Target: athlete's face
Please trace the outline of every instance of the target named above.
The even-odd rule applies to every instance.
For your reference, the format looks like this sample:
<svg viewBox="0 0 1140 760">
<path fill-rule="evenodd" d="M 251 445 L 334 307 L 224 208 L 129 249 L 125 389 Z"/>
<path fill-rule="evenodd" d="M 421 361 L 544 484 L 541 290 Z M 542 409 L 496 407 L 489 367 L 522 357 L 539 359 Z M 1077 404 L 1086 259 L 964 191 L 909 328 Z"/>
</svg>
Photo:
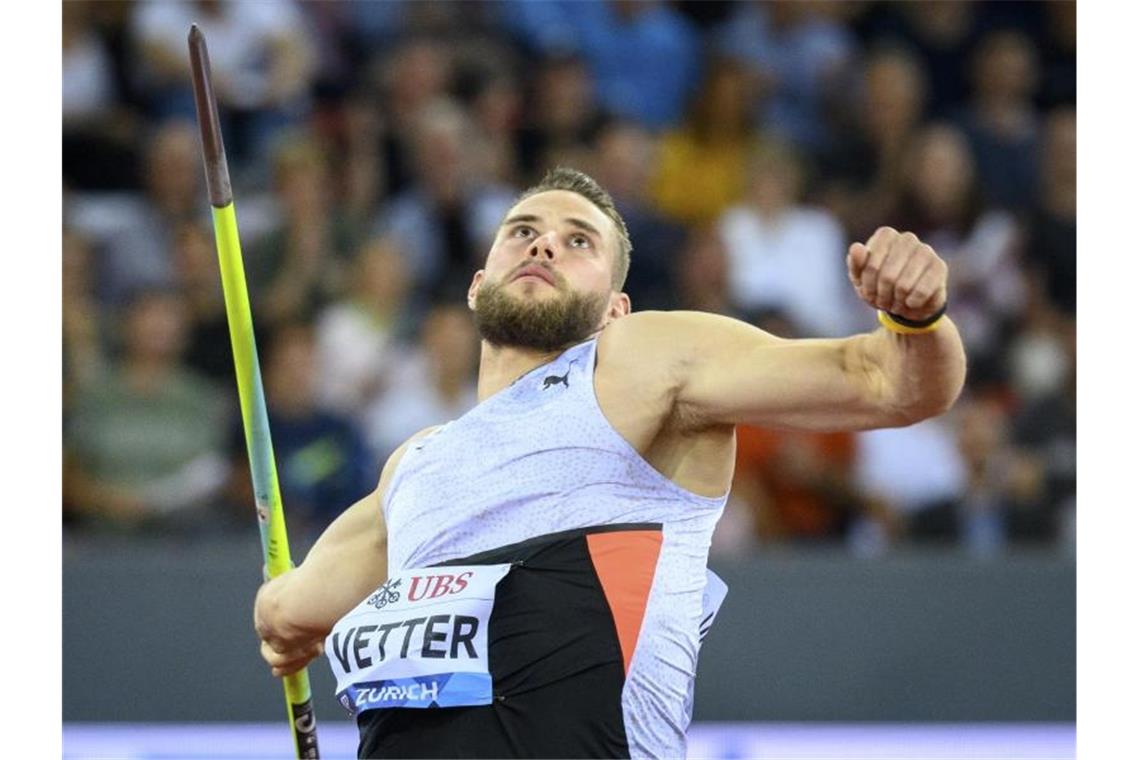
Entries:
<svg viewBox="0 0 1140 760">
<path fill-rule="evenodd" d="M 619 243 L 615 224 L 586 198 L 568 191 L 555 190 L 536 194 L 518 203 L 507 215 L 496 236 L 484 269 L 476 273 L 467 297 L 482 336 L 491 343 L 550 351 L 579 342 L 630 310 L 629 297 L 612 289 L 613 273 Z"/>
</svg>

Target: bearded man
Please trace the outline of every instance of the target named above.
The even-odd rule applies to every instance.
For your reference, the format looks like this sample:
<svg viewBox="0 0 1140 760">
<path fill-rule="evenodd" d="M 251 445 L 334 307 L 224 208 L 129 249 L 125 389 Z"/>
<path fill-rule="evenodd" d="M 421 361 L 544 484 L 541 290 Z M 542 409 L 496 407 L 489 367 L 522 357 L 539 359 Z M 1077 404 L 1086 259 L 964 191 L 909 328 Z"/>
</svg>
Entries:
<svg viewBox="0 0 1140 760">
<path fill-rule="evenodd" d="M 629 235 L 608 194 L 581 172 L 558 168 L 521 196 L 501 224 L 483 269 L 475 273 L 467 297 L 482 339 L 477 406 L 458 419 L 413 435 L 385 464 L 376 490 L 343 513 L 325 532 L 299 567 L 263 585 L 255 603 L 255 624 L 274 675 L 294 673 L 325 650 L 338 682 L 337 697 L 358 720 L 361 757 L 684 757 L 699 644 L 725 589 L 706 569 L 709 543 L 732 481 L 736 424 L 807 430 L 856 430 L 907 425 L 949 409 L 963 386 L 966 360 L 957 330 L 945 315 L 947 265 L 915 236 L 885 227 L 848 250 L 849 278 L 863 300 L 878 310 L 882 329 L 842 339 L 783 340 L 734 319 L 700 312 L 632 312 L 629 298 L 621 291 L 631 259 Z"/>
</svg>

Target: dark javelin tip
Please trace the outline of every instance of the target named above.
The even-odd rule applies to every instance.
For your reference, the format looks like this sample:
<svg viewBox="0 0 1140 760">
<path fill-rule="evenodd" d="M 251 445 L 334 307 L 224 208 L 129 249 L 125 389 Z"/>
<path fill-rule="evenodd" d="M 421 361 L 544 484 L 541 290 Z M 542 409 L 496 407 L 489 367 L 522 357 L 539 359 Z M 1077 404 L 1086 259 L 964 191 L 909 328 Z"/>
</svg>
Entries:
<svg viewBox="0 0 1140 760">
<path fill-rule="evenodd" d="M 222 208 L 232 203 L 233 197 L 222 138 L 216 100 L 212 86 L 208 52 L 204 35 L 196 24 L 192 24 L 188 36 L 194 97 L 201 137 L 208 192 L 211 206 Z"/>
</svg>

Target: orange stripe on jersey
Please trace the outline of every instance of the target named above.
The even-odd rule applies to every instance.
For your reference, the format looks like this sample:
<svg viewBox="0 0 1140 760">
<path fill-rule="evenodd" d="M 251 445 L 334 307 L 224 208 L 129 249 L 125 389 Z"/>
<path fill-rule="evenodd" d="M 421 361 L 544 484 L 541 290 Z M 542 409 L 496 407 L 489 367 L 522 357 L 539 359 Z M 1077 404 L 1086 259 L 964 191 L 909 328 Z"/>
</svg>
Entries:
<svg viewBox="0 0 1140 760">
<path fill-rule="evenodd" d="M 627 675 L 640 632 L 662 542 L 662 532 L 657 530 L 598 533 L 586 535 L 590 555 L 614 619 L 623 656 L 625 671 Z"/>
</svg>

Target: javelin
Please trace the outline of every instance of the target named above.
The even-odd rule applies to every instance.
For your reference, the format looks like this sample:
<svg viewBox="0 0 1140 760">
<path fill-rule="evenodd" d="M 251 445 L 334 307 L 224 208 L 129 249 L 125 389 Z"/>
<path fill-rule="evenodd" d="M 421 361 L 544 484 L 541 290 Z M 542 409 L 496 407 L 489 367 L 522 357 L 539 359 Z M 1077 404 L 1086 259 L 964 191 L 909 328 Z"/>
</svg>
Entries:
<svg viewBox="0 0 1140 760">
<path fill-rule="evenodd" d="M 244 430 L 251 470 L 263 554 L 267 575 L 274 578 L 292 567 L 259 366 L 233 202 L 233 196 L 210 73 L 209 59 L 204 36 L 196 24 L 191 26 L 188 39 L 195 101 L 202 142 L 208 193 L 211 205 Z M 307 668 L 282 679 L 297 758 L 319 758 Z"/>
</svg>

